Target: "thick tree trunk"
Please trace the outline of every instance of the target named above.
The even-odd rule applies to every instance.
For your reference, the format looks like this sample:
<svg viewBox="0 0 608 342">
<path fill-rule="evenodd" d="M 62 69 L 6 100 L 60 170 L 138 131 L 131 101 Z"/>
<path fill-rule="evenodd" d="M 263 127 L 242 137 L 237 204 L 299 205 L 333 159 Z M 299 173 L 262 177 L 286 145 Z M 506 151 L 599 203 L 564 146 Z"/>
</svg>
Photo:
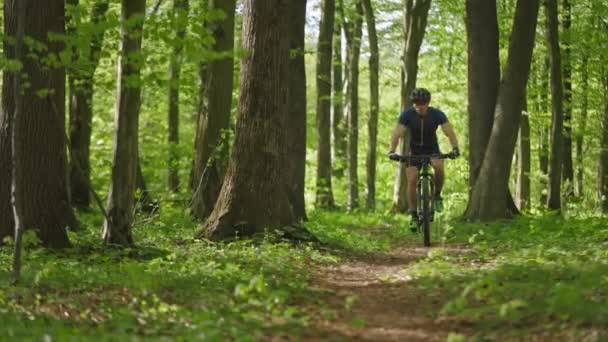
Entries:
<svg viewBox="0 0 608 342">
<path fill-rule="evenodd" d="M 350 50 L 351 56 L 349 63 L 350 75 L 349 73 L 348 92 L 349 100 L 346 108 L 348 123 L 348 201 L 347 206 L 350 211 L 359 207 L 358 174 L 358 132 L 359 102 L 359 94 L 358 90 L 359 84 L 359 68 L 361 41 L 362 32 L 363 10 L 360 0 L 356 0 L 356 16 L 353 21 L 352 25 Z"/>
<path fill-rule="evenodd" d="M 576 136 L 576 190 L 576 195 L 581 198 L 584 196 L 584 158 L 583 151 L 584 135 L 586 131 L 586 123 L 588 115 L 588 92 L 589 88 L 588 75 L 588 55 L 584 52 L 582 60 L 582 82 L 581 89 L 582 93 L 581 104 L 581 116 L 579 121 L 579 125 Z"/>
<path fill-rule="evenodd" d="M 115 119 L 115 130 L 111 182 L 108 197 L 108 211 L 103 230 L 104 242 L 126 246 L 134 245 L 131 230 L 133 215 L 134 196 L 138 164 L 138 121 L 140 106 L 141 88 L 126 80 L 139 79 L 141 65 L 136 59 L 141 50 L 142 35 L 145 10 L 145 0 L 123 0 L 121 16 L 121 50 L 118 61 L 118 94 Z"/>
<path fill-rule="evenodd" d="M 234 17 L 236 0 L 214 0 L 209 2 L 210 10 L 221 10 L 226 14 L 224 20 L 215 24 L 213 28 L 213 33 L 215 40 L 214 51 L 229 54 L 208 64 L 206 74 L 203 78 L 206 83 L 202 101 L 207 105 L 201 105 L 202 111 L 199 115 L 199 121 L 197 125 L 197 134 L 195 150 L 195 175 L 196 183 L 191 207 L 193 215 L 200 220 L 207 218 L 213 209 L 223 182 L 227 163 L 228 145 L 226 134 L 229 128 L 232 99 L 234 64 L 232 54 L 234 47 Z"/>
<path fill-rule="evenodd" d="M 574 193 L 574 174 L 572 156 L 572 125 L 571 121 L 572 115 L 572 79 L 571 44 L 572 43 L 571 32 L 572 14 L 570 0 L 563 0 L 563 34 L 562 39 L 564 48 L 563 53 L 563 78 L 564 82 L 563 105 L 563 132 L 564 136 L 563 145 L 563 172 L 562 176 L 564 183 L 564 192 L 565 198 L 573 197 Z"/>
<path fill-rule="evenodd" d="M 563 90 L 561 60 L 561 55 L 559 43 L 557 0 L 546 0 L 545 4 L 546 30 L 546 36 L 550 59 L 551 67 L 552 120 L 551 133 L 551 150 L 549 162 L 549 189 L 547 201 L 548 208 L 554 210 L 561 210 L 561 186 L 564 138 L 563 133 Z"/>
<path fill-rule="evenodd" d="M 499 45 L 499 31 L 497 17 L 496 0 L 466 0 L 466 22 L 468 45 L 468 108 L 469 118 L 468 122 L 469 132 L 469 186 L 471 191 L 475 184 L 482 164 L 486 148 L 491 134 L 500 78 Z"/>
<path fill-rule="evenodd" d="M 514 214 L 508 185 L 513 155 L 515 147 L 521 114 L 524 104 L 526 85 L 530 70 L 539 5 L 539 0 L 519 0 L 517 4 L 508 57 L 502 82 L 499 87 L 499 92 L 492 131 L 479 174 L 471 195 L 470 201 L 466 214 L 467 218 L 477 220 L 491 220 L 510 217 Z"/>
<path fill-rule="evenodd" d="M 179 154 L 177 150 L 179 142 L 179 109 L 180 83 L 183 42 L 187 25 L 188 11 L 189 5 L 188 0 L 174 0 L 174 6 L 173 11 L 175 30 L 175 40 L 171 57 L 169 70 L 168 119 L 168 146 L 169 148 L 167 184 L 169 192 L 177 193 L 179 189 L 178 162 Z"/>
<path fill-rule="evenodd" d="M 90 174 L 90 151 L 93 97 L 94 93 L 94 74 L 99 64 L 106 26 L 105 21 L 109 5 L 107 0 L 98 0 L 93 5 L 90 17 L 90 24 L 95 28 L 90 38 L 90 49 L 86 55 L 79 49 L 74 48 L 76 69 L 70 70 L 69 81 L 69 119 L 70 183 L 71 203 L 76 207 L 87 208 L 90 204 L 91 197 Z M 77 28 L 73 30 L 72 34 L 78 34 Z"/>
<path fill-rule="evenodd" d="M 366 206 L 369 211 L 375 209 L 375 195 L 376 189 L 375 185 L 376 175 L 377 145 L 378 120 L 379 104 L 379 63 L 378 40 L 377 36 L 374 10 L 370 0 L 363 0 L 363 5 L 368 33 L 370 52 L 369 62 L 370 74 L 370 108 L 368 120 L 368 136 L 367 169 L 367 197 Z"/>
<path fill-rule="evenodd" d="M 346 157 L 347 143 L 345 131 L 346 131 L 344 113 L 344 85 L 343 81 L 342 42 L 342 23 L 344 19 L 341 15 L 336 17 L 334 28 L 333 55 L 333 72 L 332 76 L 333 82 L 332 95 L 333 105 L 332 119 L 333 137 L 333 162 L 334 174 L 339 177 L 343 175 L 346 163 Z"/>
<path fill-rule="evenodd" d="M 239 108 L 234 147 L 220 195 L 210 216 L 199 235 L 214 239 L 231 238 L 236 235 L 245 236 L 290 225 L 296 222 L 290 204 L 286 183 L 288 179 L 287 152 L 287 129 L 289 94 L 289 36 L 284 33 L 289 31 L 289 2 L 282 0 L 247 0 L 243 10 L 243 45 L 246 51 L 255 52 L 248 54 L 242 59 Z"/>
<path fill-rule="evenodd" d="M 49 54 L 57 54 L 64 50 L 63 43 L 48 38 L 54 34 L 65 34 L 64 0 L 50 0 L 41 5 L 27 4 L 25 11 L 24 35 L 45 44 L 46 50 L 31 50 L 29 45 L 25 44 L 23 53 L 25 57 L 21 71 L 25 87 L 10 81 L 3 85 L 3 119 L 15 111 L 15 99 L 10 100 L 5 97 L 14 97 L 17 91 L 22 91 L 20 98 L 21 104 L 12 124 L 12 158 L 14 165 L 14 195 L 20 219 L 19 225 L 28 229 L 34 229 L 45 246 L 58 248 L 70 246 L 65 227 L 78 228 L 78 224 L 72 210 L 68 192 L 66 143 L 65 128 L 65 68 L 46 63 Z M 13 6 L 15 2 L 5 2 L 5 12 L 6 34 L 14 37 L 16 32 L 16 20 Z M 2 126 L 2 134 L 11 134 L 11 130 Z M 2 151 L 7 140 L 2 136 Z M 3 180 L 10 184 L 11 180 L 10 176 Z M 10 54 L 13 47 L 4 53 Z"/>
<path fill-rule="evenodd" d="M 416 87 L 416 83 L 418 71 L 418 57 L 426 29 L 428 15 L 430 8 L 431 0 L 404 0 L 404 46 L 402 60 L 401 108 L 404 109 L 411 105 L 409 98 L 411 93 Z M 407 183 L 405 171 L 406 169 L 405 164 L 399 163 L 397 168 L 393 196 L 393 206 L 392 210 L 396 212 L 404 212 L 408 210 L 407 199 Z M 409 144 L 404 136 L 400 149 L 400 154 L 407 154 Z"/>
<path fill-rule="evenodd" d="M 12 170 L 13 166 L 12 155 L 12 123 L 15 112 L 15 82 L 16 73 L 12 72 L 7 69 L 2 69 L 2 100 L 0 112 L 0 241 L 9 236 L 13 236 L 15 223 L 14 219 L 11 190 L 12 184 Z M 5 37 L 10 36 L 15 37 L 17 32 L 17 16 L 16 9 L 12 1 L 5 1 L 3 5 L 3 30 Z M 9 44 L 7 39 L 3 39 L 3 55 L 6 60 L 13 60 L 16 58 L 15 53 L 15 44 Z"/>
<path fill-rule="evenodd" d="M 316 203 L 318 207 L 332 208 L 335 205 L 333 197 L 331 175 L 331 132 L 330 134 L 331 122 L 330 112 L 331 104 L 331 77 L 332 45 L 335 10 L 335 0 L 323 0 L 321 5 L 322 11 L 319 32 L 317 51 L 316 82 L 317 88 L 317 132 L 318 136 L 317 157 L 317 186 Z"/>
<path fill-rule="evenodd" d="M 516 197 L 519 210 L 526 210 L 530 208 L 530 180 L 531 162 L 530 139 L 530 132 L 529 115 L 527 109 L 527 104 L 525 104 L 523 114 L 521 118 L 521 123 L 519 132 L 518 159 L 517 186 Z"/>
<path fill-rule="evenodd" d="M 604 106 L 604 110 L 602 118 L 602 124 L 601 147 L 598 171 L 598 196 L 602 213 L 608 213 L 608 72 L 603 69 L 602 81 L 604 96 L 603 102 Z"/>
<path fill-rule="evenodd" d="M 306 153 L 306 80 L 305 60 L 304 56 L 305 44 L 306 0 L 293 0 L 290 9 L 290 49 L 289 80 L 289 120 L 287 120 L 287 129 L 288 163 L 290 167 L 289 178 L 287 183 L 290 201 L 296 221 L 306 220 L 305 203 L 305 175 Z"/>
</svg>

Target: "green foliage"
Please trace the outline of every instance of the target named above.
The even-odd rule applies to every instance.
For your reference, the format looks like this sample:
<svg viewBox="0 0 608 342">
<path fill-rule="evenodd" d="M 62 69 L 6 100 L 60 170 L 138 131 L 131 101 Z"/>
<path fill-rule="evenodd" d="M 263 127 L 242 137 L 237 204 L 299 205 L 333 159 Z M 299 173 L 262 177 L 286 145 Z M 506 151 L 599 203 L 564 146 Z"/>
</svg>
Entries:
<svg viewBox="0 0 608 342">
<path fill-rule="evenodd" d="M 605 305 L 608 294 L 606 283 L 608 271 L 606 244 L 608 233 L 603 219 L 576 217 L 566 220 L 553 216 L 542 216 L 537 218 L 521 218 L 514 221 L 488 225 L 458 224 L 451 241 L 471 245 L 429 255 L 426 259 L 408 268 L 407 273 L 415 278 L 423 288 L 440 290 L 449 300 L 442 310 L 442 315 L 455 316 L 477 323 L 478 328 L 495 329 L 501 327 L 527 329 L 548 324 L 563 323 L 577 327 L 604 326 L 608 323 L 608 310 Z"/>
</svg>

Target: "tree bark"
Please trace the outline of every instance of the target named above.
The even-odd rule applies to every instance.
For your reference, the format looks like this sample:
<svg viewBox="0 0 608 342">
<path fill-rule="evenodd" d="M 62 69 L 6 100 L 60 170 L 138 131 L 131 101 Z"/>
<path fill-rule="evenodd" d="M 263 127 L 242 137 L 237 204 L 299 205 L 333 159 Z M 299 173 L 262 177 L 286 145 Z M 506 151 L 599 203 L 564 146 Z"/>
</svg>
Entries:
<svg viewBox="0 0 608 342">
<path fill-rule="evenodd" d="M 471 191 L 478 177 L 492 129 L 500 79 L 499 44 L 499 31 L 497 17 L 496 0 L 466 0 L 466 24 L 468 44 L 468 109 L 469 117 L 468 121 L 469 133 L 469 186 Z"/>
<path fill-rule="evenodd" d="M 288 163 L 290 167 L 290 175 L 287 184 L 289 191 L 289 196 L 294 216 L 297 221 L 306 220 L 305 201 L 305 177 L 306 155 L 306 93 L 305 44 L 306 0 L 293 0 L 290 9 L 290 51 L 289 78 L 289 120 L 287 120 L 288 158 Z"/>
<path fill-rule="evenodd" d="M 604 95 L 603 100 L 604 110 L 602 118 L 602 124 L 601 147 L 598 171 L 598 196 L 602 213 L 608 213 L 608 73 L 605 68 L 602 68 L 602 83 Z"/>
<path fill-rule="evenodd" d="M 179 108 L 181 64 L 183 45 L 183 41 L 186 31 L 189 5 L 188 0 L 174 0 L 173 14 L 175 30 L 175 39 L 169 67 L 168 122 L 168 146 L 169 148 L 167 184 L 169 192 L 175 193 L 179 191 L 179 178 L 178 174 L 179 154 L 177 150 L 179 142 Z"/>
<path fill-rule="evenodd" d="M 332 119 L 333 137 L 333 154 L 334 174 L 339 177 L 343 175 L 346 162 L 346 158 L 347 142 L 345 133 L 346 129 L 344 113 L 344 89 L 343 74 L 342 70 L 344 65 L 342 61 L 342 24 L 344 20 L 343 15 L 339 10 L 340 15 L 336 15 L 334 28 L 333 53 L 333 72 L 332 76 L 333 82 L 332 95 L 333 105 Z"/>
<path fill-rule="evenodd" d="M 576 172 L 576 195 L 581 198 L 584 196 L 584 158 L 583 151 L 584 135 L 586 131 L 586 123 L 588 115 L 588 93 L 589 89 L 588 74 L 588 55 L 584 52 L 582 59 L 582 82 L 581 89 L 582 93 L 581 104 L 581 116 L 579 121 L 579 125 L 576 136 L 576 159 L 577 163 Z"/>
<path fill-rule="evenodd" d="M 220 194 L 213 211 L 198 235 L 213 239 L 231 238 L 236 235 L 245 236 L 261 232 L 265 229 L 278 229 L 295 223 L 295 217 L 291 209 L 286 183 L 288 179 L 287 152 L 287 132 L 289 84 L 289 36 L 283 33 L 289 32 L 289 0 L 247 0 L 243 10 L 243 47 L 250 53 L 242 59 L 239 107 L 234 146 L 227 172 Z"/>
<path fill-rule="evenodd" d="M 6 79 L 7 71 L 4 80 L 9 84 L 3 84 L 3 120 L 4 125 L 17 105 L 14 99 L 7 99 L 21 91 L 19 108 L 10 128 L 2 127 L 2 134 L 13 134 L 11 144 L 4 135 L 1 139 L 3 152 L 8 145 L 12 150 L 14 198 L 21 222 L 12 222 L 28 229 L 34 229 L 45 246 L 53 248 L 62 248 L 70 245 L 65 228 L 80 228 L 72 210 L 68 192 L 66 143 L 65 128 L 65 68 L 47 62 L 48 54 L 58 54 L 66 48 L 63 43 L 48 37 L 54 34 L 65 35 L 64 0 L 50 0 L 41 5 L 35 5 L 30 2 L 25 9 L 24 35 L 42 43 L 48 48 L 43 51 L 31 49 L 28 43 L 24 45 L 21 74 L 26 81 L 21 88 L 16 79 L 12 82 Z M 5 2 L 5 34 L 15 37 L 17 25 L 13 6 L 15 2 Z M 8 55 L 16 56 L 13 46 L 4 51 Z M 3 181 L 10 184 L 10 176 Z M 5 183 L 2 188 L 11 186 Z M 11 197 L 2 200 L 9 202 Z"/>
<path fill-rule="evenodd" d="M 565 188 L 564 191 L 565 198 L 571 198 L 574 194 L 574 174 L 572 156 L 572 125 L 571 121 L 572 115 L 572 77 L 571 46 L 572 40 L 571 35 L 572 13 L 570 0 L 563 0 L 563 33 L 562 37 L 563 45 L 563 78 L 564 82 L 563 103 L 563 132 L 564 136 L 563 145 L 563 172 L 562 176 Z"/>
<path fill-rule="evenodd" d="M 377 145 L 378 122 L 379 100 L 379 63 L 378 40 L 377 36 L 374 10 L 370 0 L 363 0 L 363 5 L 368 33 L 370 52 L 369 62 L 370 74 L 370 107 L 368 119 L 368 136 L 367 169 L 367 197 L 366 206 L 368 210 L 374 210 L 375 206 L 375 197 L 376 189 L 375 185 L 376 175 Z"/>
<path fill-rule="evenodd" d="M 70 185 L 71 201 L 74 206 L 82 208 L 89 207 L 91 199 L 90 170 L 90 150 L 93 100 L 94 92 L 94 74 L 99 64 L 106 27 L 105 22 L 109 5 L 107 0 L 98 0 L 93 5 L 90 17 L 90 24 L 95 28 L 90 38 L 89 51 L 85 52 L 81 49 L 74 48 L 74 64 L 78 68 L 70 70 L 69 79 L 69 117 Z M 78 34 L 78 29 L 74 27 L 72 34 Z"/>
<path fill-rule="evenodd" d="M 524 110 L 522 114 L 519 134 L 518 157 L 518 165 L 517 190 L 516 194 L 519 210 L 526 210 L 530 208 L 530 174 L 531 168 L 530 133 L 529 114 L 527 108 L 527 102 L 524 106 Z"/>
<path fill-rule="evenodd" d="M 15 95 L 16 91 L 15 80 L 17 73 L 6 68 L 2 70 L 2 105 L 0 113 L 0 225 L 0 241 L 9 236 L 13 236 L 15 223 L 14 219 L 11 189 L 13 180 L 12 173 L 13 164 L 12 155 L 12 148 L 13 116 L 16 110 Z M 15 45 L 9 44 L 6 37 L 17 37 L 17 9 L 15 5 L 12 1 L 5 1 L 3 5 L 3 32 L 5 36 L 3 40 L 3 55 L 6 60 L 12 60 L 16 59 L 15 52 Z"/>
<path fill-rule="evenodd" d="M 335 207 L 332 188 L 331 171 L 331 141 L 330 126 L 331 128 L 330 115 L 331 79 L 332 43 L 335 11 L 335 0 L 322 0 L 321 6 L 322 10 L 319 32 L 317 51 L 316 82 L 317 88 L 317 132 L 318 136 L 317 157 L 317 186 L 316 201 L 317 207 L 328 208 Z"/>
<path fill-rule="evenodd" d="M 142 35 L 145 10 L 145 0 L 123 0 L 121 15 L 121 43 L 118 63 L 118 94 L 115 119 L 115 130 L 111 182 L 108 196 L 107 217 L 104 222 L 103 233 L 103 239 L 107 243 L 129 246 L 134 244 L 131 232 L 131 226 L 133 218 L 134 192 L 135 192 L 138 163 L 138 121 L 140 106 L 141 89 L 138 83 L 130 82 L 140 77 L 141 62 L 137 57 L 141 49 Z"/>
<path fill-rule="evenodd" d="M 546 37 L 550 60 L 551 70 L 552 117 L 551 136 L 551 150 L 549 162 L 549 188 L 547 202 L 548 208 L 554 210 L 561 210 L 561 186 L 564 138 L 563 133 L 563 89 L 562 76 L 561 55 L 559 43 L 557 0 L 546 0 L 545 4 L 546 30 Z"/>
<path fill-rule="evenodd" d="M 549 158 L 549 141 L 550 131 L 549 127 L 544 124 L 542 124 L 539 130 L 539 164 L 541 176 L 540 179 L 540 202 L 542 205 L 546 205 L 548 192 L 548 180 Z M 548 79 L 549 75 L 550 63 L 548 56 L 546 56 L 544 62 L 543 71 L 540 80 L 541 78 L 540 108 L 539 113 L 547 113 L 549 110 L 548 98 L 549 88 L 549 83 Z"/>
<path fill-rule="evenodd" d="M 363 8 L 360 0 L 356 0 L 356 16 L 353 21 L 351 35 L 352 41 L 350 45 L 351 53 L 349 64 L 350 75 L 349 73 L 348 92 L 349 100 L 346 108 L 348 123 L 348 201 L 347 206 L 350 211 L 359 207 L 358 174 L 358 132 L 359 102 L 359 94 L 358 90 L 359 84 L 359 72 L 360 50 L 361 45 Z"/>
<path fill-rule="evenodd" d="M 517 3 L 507 62 L 502 82 L 500 83 L 494 121 L 492 131 L 479 174 L 471 195 L 470 201 L 466 214 L 467 218 L 475 220 L 492 220 L 510 217 L 514 214 L 508 184 L 515 145 L 519 128 L 519 123 L 524 103 L 526 86 L 531 64 L 539 5 L 539 0 L 521 0 Z"/>
<path fill-rule="evenodd" d="M 402 58 L 401 107 L 402 110 L 411 105 L 409 98 L 411 93 L 416 87 L 416 83 L 418 71 L 418 59 L 420 50 L 424 37 L 426 29 L 428 15 L 430 8 L 431 0 L 404 0 L 404 46 Z M 405 171 L 406 169 L 405 164 L 399 163 L 397 168 L 393 196 L 393 205 L 392 210 L 396 212 L 404 212 L 408 210 L 407 199 L 407 183 Z M 407 154 L 409 149 L 406 137 L 403 138 L 400 150 L 400 154 Z"/>
<path fill-rule="evenodd" d="M 227 131 L 229 127 L 232 104 L 232 97 L 234 69 L 233 55 L 234 45 L 234 19 L 236 0 L 211 0 L 209 4 L 209 10 L 215 10 L 220 9 L 226 14 L 224 19 L 213 26 L 213 33 L 215 40 L 214 50 L 225 55 L 208 63 L 206 74 L 203 78 L 206 83 L 204 87 L 205 91 L 202 100 L 206 105 L 201 106 L 202 111 L 199 117 L 195 150 L 195 175 L 196 183 L 191 207 L 193 215 L 200 220 L 207 218 L 210 214 L 219 195 L 226 169 L 228 149 Z"/>
</svg>

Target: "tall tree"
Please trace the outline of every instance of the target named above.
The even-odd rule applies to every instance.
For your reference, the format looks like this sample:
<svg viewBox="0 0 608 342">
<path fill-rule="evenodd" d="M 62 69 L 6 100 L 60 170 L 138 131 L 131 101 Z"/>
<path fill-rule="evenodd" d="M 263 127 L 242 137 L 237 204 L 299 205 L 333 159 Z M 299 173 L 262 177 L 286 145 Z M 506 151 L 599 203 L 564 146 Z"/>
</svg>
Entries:
<svg viewBox="0 0 608 342">
<path fill-rule="evenodd" d="M 368 138 L 367 167 L 367 198 L 366 205 L 367 209 L 373 210 L 375 206 L 375 197 L 376 189 L 375 185 L 376 175 L 377 143 L 378 122 L 379 100 L 379 63 L 378 40 L 377 36 L 374 10 L 370 0 L 364 0 L 362 1 L 365 14 L 370 50 L 369 64 L 370 84 L 370 106 L 368 118 Z"/>
<path fill-rule="evenodd" d="M 601 209 L 603 213 L 608 213 L 608 73 L 607 69 L 603 66 L 601 78 L 603 91 L 603 110 L 602 121 L 601 148 L 598 169 L 598 195 Z"/>
<path fill-rule="evenodd" d="M 179 188 L 178 163 L 178 155 L 177 146 L 179 143 L 179 110 L 180 82 L 183 44 L 187 23 L 189 5 L 188 0 L 174 0 L 173 19 L 175 30 L 175 39 L 171 56 L 169 70 L 168 121 L 168 137 L 169 149 L 167 185 L 170 192 L 177 192 Z"/>
<path fill-rule="evenodd" d="M 248 53 L 241 61 L 241 74 L 240 95 L 234 145 L 227 172 L 220 195 L 210 216 L 199 234 L 212 239 L 230 238 L 236 235 L 244 236 L 270 229 L 281 228 L 295 223 L 295 217 L 291 209 L 286 183 L 288 179 L 287 152 L 287 132 L 289 84 L 289 36 L 283 33 L 289 32 L 289 6 L 291 2 L 282 0 L 247 0 L 244 5 L 243 14 L 243 46 Z"/>
<path fill-rule="evenodd" d="M 122 0 L 120 51 L 118 62 L 118 93 L 116 109 L 111 182 L 108 197 L 107 217 L 104 222 L 103 233 L 103 238 L 106 243 L 110 243 L 128 246 L 133 244 L 131 229 L 133 214 L 134 196 L 138 164 L 138 122 L 141 96 L 140 73 L 142 61 L 140 56 L 145 10 L 145 0 Z"/>
<path fill-rule="evenodd" d="M 72 210 L 68 192 L 65 123 L 65 68 L 48 56 L 60 54 L 66 46 L 52 36 L 65 34 L 65 9 L 63 0 L 50 0 L 42 4 L 25 6 L 23 35 L 43 45 L 46 49 L 40 49 L 30 44 L 23 44 L 20 75 L 11 82 L 6 70 L 3 86 L 3 98 L 1 151 L 12 150 L 12 162 L 8 160 L 6 165 L 13 165 L 12 175 L 14 192 L 13 196 L 20 221 L 15 223 L 19 226 L 35 230 L 44 245 L 55 248 L 70 246 L 65 227 L 77 229 L 78 223 Z M 4 5 L 5 15 L 5 35 L 15 37 L 17 26 L 15 7 L 16 2 L 7 1 Z M 10 193 L 5 189 L 10 188 L 11 177 L 3 179 L 2 195 Z M 16 56 L 15 48 L 7 43 L 5 53 L 8 58 Z M 19 106 L 11 126 L 5 127 L 15 108 Z M 10 197 L 1 199 L 10 203 Z M 12 211 L 1 215 L 13 215 Z M 25 82 L 19 84 L 22 76 Z M 21 1 L 19 5 L 27 4 Z"/>
<path fill-rule="evenodd" d="M 306 219 L 305 204 L 305 175 L 306 153 L 306 82 L 305 57 L 304 53 L 305 47 L 306 0 L 293 0 L 290 6 L 290 48 L 289 81 L 289 109 L 290 115 L 287 125 L 288 164 L 290 165 L 288 185 L 289 196 L 293 211 L 296 220 Z"/>
<path fill-rule="evenodd" d="M 547 203 L 548 209 L 561 210 L 561 186 L 564 138 L 563 133 L 563 90 L 562 75 L 561 54 L 559 44 L 559 40 L 557 0 L 545 0 L 545 6 L 546 28 L 546 38 L 550 60 L 552 117 L 551 136 L 551 150 L 549 162 L 549 185 Z"/>
<path fill-rule="evenodd" d="M 90 15 L 89 28 L 84 33 L 79 31 L 79 27 L 73 22 L 67 27 L 71 27 L 69 33 L 73 35 L 89 37 L 90 41 L 86 48 L 73 47 L 74 59 L 73 67 L 69 68 L 69 119 L 70 187 L 72 204 L 77 207 L 88 207 L 90 203 L 90 150 L 93 100 L 94 92 L 94 74 L 99 64 L 105 32 L 107 28 L 106 16 L 109 6 L 108 0 L 98 0 L 93 3 Z M 77 5 L 79 0 L 71 0 L 72 5 Z M 77 40 L 75 36 L 70 40 Z"/>
<path fill-rule="evenodd" d="M 420 50 L 424 37 L 426 29 L 428 15 L 430 10 L 431 0 L 404 0 L 404 41 L 402 58 L 401 81 L 401 108 L 404 109 L 411 105 L 409 98 L 412 91 L 416 88 L 416 84 L 418 71 L 418 59 Z M 399 163 L 396 174 L 393 196 L 393 211 L 400 212 L 407 212 L 407 183 L 405 171 L 406 169 L 405 164 Z M 402 139 L 400 154 L 407 154 L 409 144 L 405 141 L 408 139 Z"/>
<path fill-rule="evenodd" d="M 479 174 L 488 142 L 490 138 L 492 128 L 500 78 L 499 45 L 499 32 L 497 14 L 496 0 L 466 0 L 466 22 L 468 45 L 468 93 L 469 161 L 469 187 L 472 191 Z"/>
<path fill-rule="evenodd" d="M 321 6 L 322 12 L 319 27 L 319 32 L 317 50 L 316 77 L 317 95 L 317 133 L 318 137 L 317 158 L 317 185 L 316 204 L 320 207 L 331 207 L 335 206 L 333 197 L 331 175 L 331 135 L 330 130 L 331 124 L 330 120 L 331 94 L 332 45 L 335 11 L 335 0 L 322 0 Z"/>
<path fill-rule="evenodd" d="M 466 214 L 469 219 L 482 220 L 488 220 L 511 217 L 516 209 L 512 207 L 512 200 L 508 186 L 513 154 L 519 129 L 519 123 L 524 103 L 526 86 L 531 64 L 539 6 L 539 0 L 519 0 L 517 3 L 507 60 L 502 81 L 500 82 L 492 130 L 477 179 L 473 188 Z M 477 29 L 486 29 L 482 27 Z"/>
<path fill-rule="evenodd" d="M 518 148 L 517 171 L 517 186 L 516 197 L 519 210 L 527 210 L 530 206 L 530 177 L 531 165 L 530 132 L 529 115 L 527 107 L 527 100 L 524 106 L 524 110 L 522 114 L 518 140 L 519 140 Z"/>
<path fill-rule="evenodd" d="M 338 11 L 336 11 L 334 30 L 333 46 L 332 95 L 333 106 L 332 117 L 333 143 L 333 155 L 334 171 L 337 176 L 342 176 L 344 171 L 344 165 L 346 165 L 346 156 L 347 144 L 345 130 L 344 105 L 344 91 L 343 70 L 344 64 L 342 60 L 342 28 L 344 20 L 342 6 L 342 1 L 338 0 Z"/>
<path fill-rule="evenodd" d="M 571 30 L 572 22 L 572 8 L 570 0 L 563 0 L 563 19 L 562 23 L 563 33 L 562 37 L 563 45 L 563 133 L 564 137 L 563 144 L 563 167 L 562 174 L 565 187 L 565 194 L 566 198 L 570 197 L 574 195 L 574 173 L 572 155 L 572 93 L 573 89 L 572 84 L 572 63 L 571 58 L 572 34 Z"/>
<path fill-rule="evenodd" d="M 348 89 L 348 101 L 346 110 L 348 121 L 348 209 L 353 210 L 359 206 L 358 175 L 358 132 L 359 102 L 359 94 L 358 90 L 359 84 L 359 68 L 361 41 L 362 32 L 363 10 L 361 0 L 356 0 L 356 11 L 351 28 L 350 40 L 348 46 L 350 51 Z"/>
<path fill-rule="evenodd" d="M 540 180 L 540 203 L 546 205 L 547 201 L 548 189 L 549 152 L 549 147 L 550 127 L 544 123 L 540 125 L 538 134 L 539 140 L 538 148 L 539 154 L 539 166 L 541 175 Z M 540 107 L 538 111 L 540 113 L 547 113 L 549 109 L 549 83 L 548 79 L 550 66 L 549 56 L 545 56 L 543 66 L 542 73 L 540 77 L 541 81 L 540 97 L 539 104 Z"/>
<path fill-rule="evenodd" d="M 589 97 L 588 93 L 589 89 L 588 72 L 589 74 L 588 59 L 588 53 L 583 52 L 581 67 L 582 67 L 581 74 L 582 79 L 581 82 L 581 91 L 582 95 L 581 102 L 581 108 L 580 119 L 578 120 L 579 124 L 576 135 L 576 195 L 582 198 L 584 194 L 584 161 L 583 150 L 584 136 L 587 126 Z"/>
<path fill-rule="evenodd" d="M 196 181 L 191 208 L 194 216 L 202 220 L 209 216 L 218 197 L 226 171 L 228 144 L 226 133 L 229 127 L 232 102 L 232 98 L 234 67 L 233 57 L 234 43 L 234 19 L 236 0 L 210 0 L 208 5 L 210 10 L 222 10 L 225 14 L 223 19 L 210 25 L 215 39 L 213 50 L 220 55 L 206 66 L 206 71 L 203 81 L 206 83 L 202 101 L 207 104 L 199 109 L 202 110 L 198 116 L 194 172 Z"/>
</svg>

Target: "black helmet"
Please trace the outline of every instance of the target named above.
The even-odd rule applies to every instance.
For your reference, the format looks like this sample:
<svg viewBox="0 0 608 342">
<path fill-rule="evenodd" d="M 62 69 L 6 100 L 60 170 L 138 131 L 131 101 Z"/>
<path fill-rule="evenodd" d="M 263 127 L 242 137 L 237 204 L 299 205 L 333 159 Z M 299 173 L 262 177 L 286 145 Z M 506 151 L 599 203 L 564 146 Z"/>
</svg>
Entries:
<svg viewBox="0 0 608 342">
<path fill-rule="evenodd" d="M 423 88 L 417 88 L 412 91 L 411 96 L 411 101 L 413 102 L 417 102 L 417 101 L 426 103 L 430 102 L 431 98 L 431 94 L 427 89 Z"/>
</svg>

